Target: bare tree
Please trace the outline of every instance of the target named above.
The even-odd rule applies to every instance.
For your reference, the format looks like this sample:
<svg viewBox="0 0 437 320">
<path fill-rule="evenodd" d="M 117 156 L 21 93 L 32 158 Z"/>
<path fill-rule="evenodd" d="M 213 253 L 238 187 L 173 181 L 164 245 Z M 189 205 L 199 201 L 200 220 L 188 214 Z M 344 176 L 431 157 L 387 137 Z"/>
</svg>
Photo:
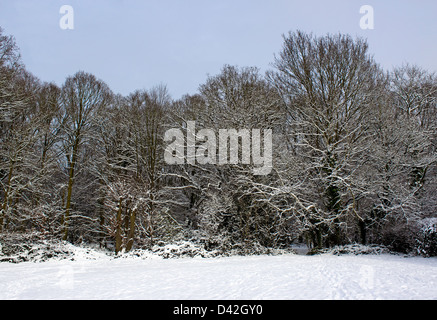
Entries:
<svg viewBox="0 0 437 320">
<path fill-rule="evenodd" d="M 270 78 L 280 91 L 287 107 L 292 145 L 301 160 L 301 175 L 306 184 L 299 196 L 303 202 L 313 199 L 309 210 L 302 215 L 305 219 L 302 224 L 307 228 L 313 245 L 317 247 L 343 243 L 347 221 L 362 220 L 357 207 L 357 201 L 366 190 L 357 174 L 364 164 L 363 156 L 370 150 L 369 138 L 371 133 L 368 129 L 368 119 L 372 105 L 378 104 L 378 99 L 384 87 L 385 77 L 367 53 L 368 45 L 363 39 L 353 39 L 349 36 L 339 34 L 320 37 L 298 31 L 284 37 L 284 47 L 275 61 L 276 72 L 270 74 Z"/>
<path fill-rule="evenodd" d="M 147 91 L 137 91 L 126 97 L 118 97 L 116 103 L 101 114 L 99 139 L 103 147 L 102 156 L 98 163 L 97 173 L 101 182 L 102 198 L 101 207 L 110 214 L 103 214 L 101 220 L 101 227 L 104 232 L 114 239 L 116 252 L 132 250 L 135 238 L 140 235 L 152 244 L 157 233 L 161 227 L 159 221 L 164 211 L 162 198 L 163 142 L 165 122 L 165 113 L 170 105 L 171 101 L 165 86 L 159 86 Z"/>
<path fill-rule="evenodd" d="M 78 72 L 74 76 L 68 77 L 62 89 L 61 98 L 61 102 L 64 112 L 63 128 L 62 151 L 65 157 L 65 167 L 67 171 L 68 181 L 66 188 L 65 204 L 64 205 L 65 210 L 63 222 L 64 228 L 63 240 L 68 240 L 69 223 L 71 208 L 73 187 L 80 159 L 80 155 L 84 145 L 88 143 L 90 138 L 89 134 L 96 112 L 110 103 L 112 93 L 105 83 L 97 79 L 93 75 L 83 72 Z"/>
</svg>

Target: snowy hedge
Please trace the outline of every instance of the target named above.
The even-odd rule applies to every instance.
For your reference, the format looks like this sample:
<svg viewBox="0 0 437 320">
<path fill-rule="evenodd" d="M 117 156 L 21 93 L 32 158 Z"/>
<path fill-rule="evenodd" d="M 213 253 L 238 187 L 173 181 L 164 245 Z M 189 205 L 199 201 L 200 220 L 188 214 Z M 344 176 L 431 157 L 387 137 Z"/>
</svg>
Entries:
<svg viewBox="0 0 437 320">
<path fill-rule="evenodd" d="M 99 259 L 105 256 L 105 252 L 89 247 L 81 247 L 73 245 L 67 242 L 54 239 L 45 239 L 42 235 L 33 233 L 29 234 L 14 233 L 12 234 L 2 234 L 0 237 L 0 262 L 20 263 L 21 262 L 43 262 L 51 260 L 64 260 Z"/>
<path fill-rule="evenodd" d="M 124 258 L 152 259 L 157 258 L 165 259 L 202 257 L 203 258 L 210 258 L 222 256 L 243 255 L 257 255 L 264 254 L 276 255 L 294 252 L 292 250 L 267 248 L 260 245 L 236 243 L 232 243 L 217 239 L 202 239 L 178 240 L 171 243 L 160 241 L 150 248 L 138 248 L 129 252 L 122 252 L 118 255 L 112 251 L 86 245 L 80 246 L 74 245 L 67 242 L 51 238 L 47 238 L 43 235 L 36 233 L 29 234 L 14 233 L 0 235 L 0 262 L 20 263 L 21 262 L 44 262 L 50 260 L 86 260 Z"/>
<path fill-rule="evenodd" d="M 160 241 L 150 248 L 138 248 L 128 252 L 122 252 L 117 255 L 112 251 L 89 246 L 76 246 L 66 242 L 51 238 L 47 238 L 43 235 L 35 233 L 29 234 L 12 233 L 0 235 L 0 262 L 18 263 L 23 262 L 42 262 L 52 260 L 86 260 L 123 258 L 156 259 L 193 258 L 193 257 L 208 258 L 241 255 L 276 255 L 294 253 L 293 249 L 277 249 L 265 247 L 255 243 L 234 242 L 229 239 L 211 238 L 199 236 L 188 239 L 181 239 L 171 242 Z M 375 255 L 393 252 L 389 247 L 378 245 L 349 244 L 326 249 L 310 250 L 308 254 L 359 255 L 368 254 Z M 426 257 L 437 256 L 437 224 L 435 220 L 424 222 L 417 240 L 417 249 L 415 253 Z"/>
<path fill-rule="evenodd" d="M 317 250 L 313 250 L 308 254 L 321 254 L 325 253 L 326 254 L 341 255 L 345 254 L 362 255 L 370 254 L 374 255 L 390 253 L 390 251 L 387 247 L 378 245 L 372 245 L 352 244 L 347 245 L 337 246 L 331 248 L 321 249 Z"/>
</svg>

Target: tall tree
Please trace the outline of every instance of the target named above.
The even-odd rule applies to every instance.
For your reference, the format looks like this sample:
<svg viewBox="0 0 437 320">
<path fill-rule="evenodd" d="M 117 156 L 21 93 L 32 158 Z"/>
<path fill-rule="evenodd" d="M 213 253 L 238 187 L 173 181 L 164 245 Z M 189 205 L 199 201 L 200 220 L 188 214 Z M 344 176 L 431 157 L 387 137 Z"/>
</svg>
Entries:
<svg viewBox="0 0 437 320">
<path fill-rule="evenodd" d="M 300 194 L 301 198 L 313 203 L 303 215 L 304 219 L 303 224 L 307 225 L 312 244 L 317 247 L 338 244 L 344 241 L 344 232 L 348 221 L 361 220 L 357 206 L 357 201 L 366 190 L 357 174 L 364 164 L 363 156 L 369 149 L 369 137 L 371 133 L 368 129 L 368 118 L 372 106 L 377 104 L 385 85 L 385 78 L 367 51 L 369 45 L 363 40 L 340 34 L 320 37 L 298 31 L 284 37 L 284 47 L 275 61 L 276 72 L 270 74 L 270 78 L 280 91 L 286 104 L 294 149 L 299 155 L 302 167 L 301 174 L 306 183 Z"/>
<path fill-rule="evenodd" d="M 0 194 L 1 198 L 0 209 L 0 232 L 2 232 L 6 220 L 11 213 L 14 200 L 25 182 L 16 180 L 17 172 L 17 167 L 22 164 L 22 156 L 28 149 L 30 142 L 26 137 L 26 133 L 29 128 L 27 114 L 27 105 L 26 96 L 24 91 L 22 78 L 24 71 L 20 60 L 20 56 L 14 38 L 3 34 L 3 29 L 0 28 L 0 143 Z"/>
<path fill-rule="evenodd" d="M 167 89 L 163 85 L 147 91 L 137 91 L 126 97 L 118 97 L 115 104 L 101 115 L 99 139 L 103 146 L 101 158 L 97 162 L 97 173 L 101 182 L 103 212 L 107 213 L 102 216 L 102 230 L 115 240 L 115 252 L 123 250 L 130 252 L 139 233 L 143 239 L 148 239 L 149 243 L 153 243 L 156 234 L 161 227 L 157 220 L 161 215 L 163 207 L 162 191 L 163 155 L 163 142 L 166 113 L 171 102 Z"/>
<path fill-rule="evenodd" d="M 99 109 L 104 107 L 111 102 L 112 94 L 107 85 L 93 75 L 81 71 L 70 77 L 68 77 L 62 89 L 61 98 L 61 102 L 64 112 L 64 121 L 62 131 L 63 135 L 62 144 L 62 150 L 65 157 L 65 166 L 68 178 L 66 189 L 65 203 L 64 207 L 65 209 L 63 223 L 64 226 L 63 239 L 68 240 L 69 224 L 72 202 L 73 187 L 78 167 L 80 163 L 80 157 L 83 146 L 90 142 L 90 138 L 89 133 L 92 127 L 95 115 Z"/>
</svg>

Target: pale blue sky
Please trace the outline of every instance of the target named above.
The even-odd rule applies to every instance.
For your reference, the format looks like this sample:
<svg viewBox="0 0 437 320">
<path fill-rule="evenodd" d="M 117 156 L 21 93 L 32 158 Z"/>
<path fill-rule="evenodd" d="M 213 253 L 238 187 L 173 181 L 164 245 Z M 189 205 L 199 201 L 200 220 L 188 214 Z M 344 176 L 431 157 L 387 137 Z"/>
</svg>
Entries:
<svg viewBox="0 0 437 320">
<path fill-rule="evenodd" d="M 23 61 L 28 69 L 41 79 L 62 85 L 66 77 L 80 70 L 91 72 L 106 82 L 115 93 L 127 94 L 137 89 L 147 89 L 161 83 L 166 83 L 173 98 L 179 98 L 186 93 L 194 94 L 208 75 L 216 75 L 224 64 L 243 66 L 257 66 L 263 71 L 269 69 L 274 55 L 282 49 L 282 34 L 299 29 L 320 35 L 339 32 L 367 38 L 370 46 L 370 51 L 382 66 L 388 69 L 406 62 L 419 65 L 431 71 L 437 71 L 437 0 L 331 0 L 308 0 L 304 1 L 282 0 L 58 0 L 0 0 L 0 25 L 5 29 L 5 33 L 14 35 L 21 50 Z M 62 30 L 59 26 L 60 15 L 59 10 L 64 3 L 74 7 L 75 30 Z M 372 5 L 375 13 L 375 30 L 360 30 L 359 23 L 361 17 L 359 10 L 362 5 Z"/>
</svg>

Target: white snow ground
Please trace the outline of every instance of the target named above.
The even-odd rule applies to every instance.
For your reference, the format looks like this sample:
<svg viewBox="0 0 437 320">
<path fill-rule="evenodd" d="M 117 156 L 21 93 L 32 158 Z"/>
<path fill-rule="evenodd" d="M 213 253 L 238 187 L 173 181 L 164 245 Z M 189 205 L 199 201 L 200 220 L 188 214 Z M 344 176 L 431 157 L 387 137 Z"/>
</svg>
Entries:
<svg viewBox="0 0 437 320">
<path fill-rule="evenodd" d="M 390 255 L 352 255 L 336 256 L 328 254 L 313 256 L 290 255 L 213 258 L 156 259 L 113 259 L 102 257 L 95 260 L 69 261 L 52 261 L 41 263 L 28 262 L 19 264 L 0 263 L 0 299 L 88 299 L 143 299 L 166 300 L 175 299 L 228 300 L 241 299 L 245 300 L 262 299 L 399 299 L 405 300 L 416 299 L 437 300 L 437 258 L 406 257 Z"/>
</svg>

